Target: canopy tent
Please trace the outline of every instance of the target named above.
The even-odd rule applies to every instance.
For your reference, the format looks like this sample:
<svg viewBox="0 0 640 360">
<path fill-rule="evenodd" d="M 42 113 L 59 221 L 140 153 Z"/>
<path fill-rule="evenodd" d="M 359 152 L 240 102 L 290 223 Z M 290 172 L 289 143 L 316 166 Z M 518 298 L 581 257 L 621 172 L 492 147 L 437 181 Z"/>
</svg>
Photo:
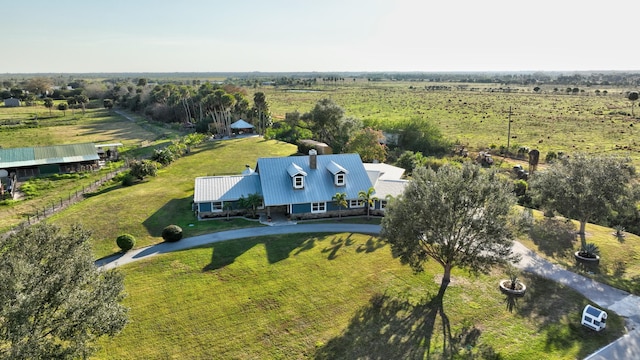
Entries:
<svg viewBox="0 0 640 360">
<path fill-rule="evenodd" d="M 240 119 L 230 125 L 231 129 L 239 130 L 246 129 L 252 129 L 255 127 L 244 120 L 242 119 Z"/>
</svg>

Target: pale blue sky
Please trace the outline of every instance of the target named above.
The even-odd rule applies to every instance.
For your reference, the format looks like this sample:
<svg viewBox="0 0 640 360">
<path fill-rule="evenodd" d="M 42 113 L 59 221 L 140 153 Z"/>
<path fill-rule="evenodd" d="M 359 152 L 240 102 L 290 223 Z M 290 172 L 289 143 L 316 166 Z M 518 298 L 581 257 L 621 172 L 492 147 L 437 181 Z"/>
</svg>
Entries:
<svg viewBox="0 0 640 360">
<path fill-rule="evenodd" d="M 522 1 L 508 0 L 320 0 L 224 0 L 121 0 L 99 1 L 89 0 L 27 1 L 1 0 L 0 30 L 3 36 L 0 52 L 0 73 L 49 72 L 232 72 L 260 71 L 267 72 L 312 71 L 435 71 L 640 70 L 640 1 L 618 0 L 599 1 L 551 0 Z"/>
</svg>

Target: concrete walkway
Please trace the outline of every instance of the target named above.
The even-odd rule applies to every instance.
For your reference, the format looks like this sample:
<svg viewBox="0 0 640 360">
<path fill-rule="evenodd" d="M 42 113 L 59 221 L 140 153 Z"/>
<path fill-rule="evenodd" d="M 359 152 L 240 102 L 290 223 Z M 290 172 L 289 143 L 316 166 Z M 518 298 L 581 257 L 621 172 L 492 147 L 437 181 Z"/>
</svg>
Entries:
<svg viewBox="0 0 640 360">
<path fill-rule="evenodd" d="M 524 271 L 536 274 L 572 288 L 602 308 L 613 311 L 619 315 L 627 318 L 628 333 L 619 339 L 586 358 L 585 360 L 615 360 L 640 359 L 640 297 L 634 295 L 586 277 L 576 274 L 543 259 L 534 252 L 516 241 L 513 248 L 514 252 L 522 255 L 522 259 L 516 266 Z"/>
<path fill-rule="evenodd" d="M 521 255 L 522 259 L 516 266 L 522 270 L 550 279 L 574 289 L 602 308 L 610 310 L 627 319 L 629 332 L 619 339 L 586 358 L 585 360 L 615 360 L 640 359 L 640 297 L 628 293 L 566 270 L 545 260 L 518 242 L 514 242 L 513 252 Z M 291 226 L 271 226 L 239 229 L 219 232 L 186 238 L 174 243 L 163 243 L 98 260 L 95 264 L 104 269 L 109 269 L 160 254 L 191 248 L 216 242 L 261 236 L 297 233 L 315 233 L 320 232 L 333 233 L 350 232 L 377 235 L 381 229 L 380 225 L 360 224 L 322 223 L 315 224 L 299 224 Z"/>
</svg>

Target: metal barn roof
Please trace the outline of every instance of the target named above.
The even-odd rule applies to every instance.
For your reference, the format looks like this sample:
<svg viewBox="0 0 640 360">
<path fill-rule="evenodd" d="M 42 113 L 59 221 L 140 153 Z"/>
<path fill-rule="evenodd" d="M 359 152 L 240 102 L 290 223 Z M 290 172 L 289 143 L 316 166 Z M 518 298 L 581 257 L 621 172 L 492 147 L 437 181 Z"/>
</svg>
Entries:
<svg viewBox="0 0 640 360">
<path fill-rule="evenodd" d="M 0 168 L 13 168 L 35 166 L 49 164 L 57 164 L 99 160 L 96 148 L 93 143 L 86 143 L 82 144 L 73 144 L 25 148 L 18 148 L 0 149 Z"/>
</svg>

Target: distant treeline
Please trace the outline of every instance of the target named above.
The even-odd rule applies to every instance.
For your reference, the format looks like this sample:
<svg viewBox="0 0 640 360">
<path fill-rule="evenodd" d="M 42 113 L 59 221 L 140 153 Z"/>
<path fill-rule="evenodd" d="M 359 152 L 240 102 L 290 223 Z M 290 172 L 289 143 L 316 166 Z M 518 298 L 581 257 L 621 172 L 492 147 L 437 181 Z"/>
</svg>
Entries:
<svg viewBox="0 0 640 360">
<path fill-rule="evenodd" d="M 116 79 L 120 80 L 144 78 L 153 79 L 159 83 L 167 82 L 184 84 L 190 83 L 194 80 L 210 81 L 214 79 L 226 83 L 233 83 L 237 85 L 256 85 L 266 83 L 272 85 L 304 85 L 309 86 L 319 82 L 327 83 L 344 82 L 350 82 L 358 80 L 371 81 L 393 81 L 448 82 L 473 83 L 516 85 L 535 85 L 548 84 L 586 86 L 640 86 L 640 70 L 638 71 L 608 71 L 520 72 L 188 72 L 166 73 L 76 73 L 62 74 L 58 73 L 20 74 L 0 74 L 0 80 L 10 80 L 17 82 L 34 77 L 48 77 L 54 79 L 66 80 L 75 79 Z"/>
</svg>

